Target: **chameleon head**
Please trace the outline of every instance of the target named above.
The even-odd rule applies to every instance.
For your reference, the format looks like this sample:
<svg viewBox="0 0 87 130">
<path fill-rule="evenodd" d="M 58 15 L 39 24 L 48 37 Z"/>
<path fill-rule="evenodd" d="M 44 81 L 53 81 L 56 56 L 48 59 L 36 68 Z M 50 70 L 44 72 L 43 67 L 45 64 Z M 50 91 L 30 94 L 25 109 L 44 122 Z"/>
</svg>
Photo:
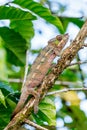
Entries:
<svg viewBox="0 0 87 130">
<path fill-rule="evenodd" d="M 58 35 L 54 38 L 48 41 L 48 44 L 52 43 L 50 44 L 54 43 L 57 44 L 62 40 L 66 42 L 67 42 L 67 41 L 69 37 L 68 33 L 67 34 L 59 35 Z"/>
<path fill-rule="evenodd" d="M 63 39 L 67 39 L 67 41 L 69 37 L 68 33 L 61 35 L 57 35 L 56 38 L 59 42 L 60 41 Z"/>
</svg>

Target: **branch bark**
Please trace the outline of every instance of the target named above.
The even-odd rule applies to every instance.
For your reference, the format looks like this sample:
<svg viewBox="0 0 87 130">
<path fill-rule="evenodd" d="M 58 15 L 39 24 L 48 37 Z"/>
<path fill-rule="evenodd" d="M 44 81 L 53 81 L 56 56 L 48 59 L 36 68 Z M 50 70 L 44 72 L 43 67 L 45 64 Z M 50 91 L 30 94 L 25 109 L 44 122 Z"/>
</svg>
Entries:
<svg viewBox="0 0 87 130">
<path fill-rule="evenodd" d="M 76 55 L 79 50 L 80 50 L 84 40 L 87 34 L 87 21 L 86 21 L 79 32 L 75 39 L 76 40 L 73 40 L 70 46 L 65 49 L 61 57 L 56 65 L 52 70 L 51 73 L 46 76 L 45 77 L 41 85 L 38 89 L 37 91 L 40 93 L 40 100 L 45 96 L 50 88 L 51 88 L 55 81 L 67 66 L 69 66 L 71 62 Z M 23 109 L 11 120 L 4 130 L 16 130 L 22 125 L 24 121 L 31 113 L 32 112 L 35 100 L 33 97 L 32 97 Z"/>
</svg>

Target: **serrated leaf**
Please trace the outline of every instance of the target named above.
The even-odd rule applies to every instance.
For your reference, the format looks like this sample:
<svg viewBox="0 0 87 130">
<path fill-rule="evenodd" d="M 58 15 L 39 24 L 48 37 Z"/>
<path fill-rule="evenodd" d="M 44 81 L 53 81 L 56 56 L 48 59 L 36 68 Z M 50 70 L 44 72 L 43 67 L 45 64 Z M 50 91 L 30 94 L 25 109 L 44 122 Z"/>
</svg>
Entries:
<svg viewBox="0 0 87 130">
<path fill-rule="evenodd" d="M 14 0 L 13 4 L 14 3 L 20 5 L 21 7 L 29 9 L 31 11 L 37 15 L 41 17 L 50 23 L 56 26 L 60 31 L 61 32 L 63 33 L 64 32 L 62 24 L 58 17 L 53 16 L 48 8 L 43 7 L 40 3 L 35 2 L 32 0 L 27 0 L 29 1 L 23 0 L 19 1 L 21 0 Z"/>
<path fill-rule="evenodd" d="M 0 88 L 0 101 L 6 108 L 5 98 Z"/>
<path fill-rule="evenodd" d="M 16 32 L 20 32 L 18 33 L 28 42 L 26 43 L 30 43 L 31 38 L 34 36 L 34 31 L 32 22 L 28 20 L 13 20 L 15 21 L 11 21 L 10 27 L 16 31 Z M 28 46 L 29 46 L 29 45 L 28 44 Z"/>
<path fill-rule="evenodd" d="M 4 41 L 5 42 L 5 46 L 19 59 L 19 62 L 20 60 L 22 64 L 25 64 L 26 51 L 28 47 L 27 48 L 26 41 L 18 34 L 20 33 L 13 32 L 15 31 L 6 27 L 1 27 L 0 30 L 0 35 Z"/>
<path fill-rule="evenodd" d="M 8 7 L 4 6 L 0 6 L 0 19 L 5 19 L 18 20 L 25 20 L 26 19 L 31 20 L 35 20 L 36 18 L 36 16 L 35 16 L 29 12 L 26 12 L 18 8 L 17 8 L 10 6 Z"/>
<path fill-rule="evenodd" d="M 51 127 L 51 125 L 55 126 L 56 124 L 56 110 L 55 106 L 53 102 L 50 98 L 46 97 L 45 98 L 40 104 L 39 107 L 39 111 L 37 116 L 35 115 L 34 117 L 38 124 L 39 123 L 44 122 L 44 121 L 47 122 Z M 39 118 L 39 119 L 38 120 L 38 118 Z M 41 122 L 39 122 L 39 121 L 40 121 Z"/>
</svg>

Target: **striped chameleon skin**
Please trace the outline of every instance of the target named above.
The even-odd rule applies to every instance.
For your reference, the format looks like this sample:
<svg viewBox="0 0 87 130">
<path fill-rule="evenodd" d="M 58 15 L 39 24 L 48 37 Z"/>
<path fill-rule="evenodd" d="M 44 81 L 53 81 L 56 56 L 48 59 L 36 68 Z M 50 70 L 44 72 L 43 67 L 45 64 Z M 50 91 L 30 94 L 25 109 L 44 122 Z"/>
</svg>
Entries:
<svg viewBox="0 0 87 130">
<path fill-rule="evenodd" d="M 36 87 L 40 85 L 43 79 L 47 73 L 52 63 L 52 62 L 56 56 L 60 56 L 61 54 L 61 52 L 68 40 L 69 36 L 68 34 L 63 34 L 65 35 L 58 35 L 54 38 L 49 41 L 48 40 L 48 45 L 44 48 L 42 49 L 40 53 L 37 57 L 33 64 L 29 73 L 27 77 L 26 82 L 23 88 L 22 89 L 21 95 L 18 103 L 12 115 L 12 118 L 22 109 L 29 95 L 33 95 L 35 98 L 34 109 L 34 113 L 37 113 L 38 109 L 38 105 L 40 96 L 39 93 L 38 94 L 35 90 Z"/>
</svg>

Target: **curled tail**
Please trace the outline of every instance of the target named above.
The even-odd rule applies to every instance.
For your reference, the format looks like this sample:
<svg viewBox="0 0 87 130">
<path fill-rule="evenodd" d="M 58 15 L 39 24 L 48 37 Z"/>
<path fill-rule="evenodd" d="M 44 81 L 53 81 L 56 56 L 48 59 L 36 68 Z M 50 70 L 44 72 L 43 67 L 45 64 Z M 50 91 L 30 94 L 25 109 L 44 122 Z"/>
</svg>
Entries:
<svg viewBox="0 0 87 130">
<path fill-rule="evenodd" d="M 24 89 L 23 90 L 20 97 L 19 101 L 14 111 L 11 116 L 11 120 L 19 111 L 20 113 L 20 111 L 23 107 L 29 95 L 27 89 L 26 88 Z"/>
</svg>

